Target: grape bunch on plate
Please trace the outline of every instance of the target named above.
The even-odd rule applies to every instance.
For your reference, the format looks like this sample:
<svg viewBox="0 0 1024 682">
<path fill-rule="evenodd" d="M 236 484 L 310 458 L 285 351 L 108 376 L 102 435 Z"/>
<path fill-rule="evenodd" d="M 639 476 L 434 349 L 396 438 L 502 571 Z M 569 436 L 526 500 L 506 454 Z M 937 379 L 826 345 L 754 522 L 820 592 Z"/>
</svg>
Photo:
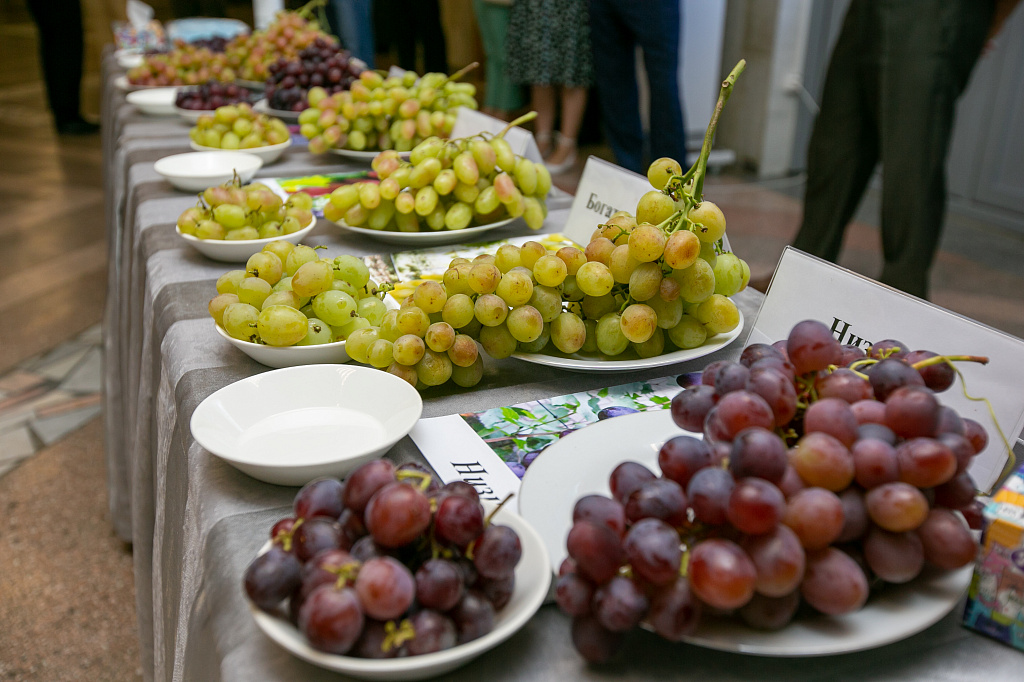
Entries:
<svg viewBox="0 0 1024 682">
<path fill-rule="evenodd" d="M 309 19 L 313 10 L 326 4 L 326 0 L 314 0 L 299 10 L 279 12 L 272 23 L 264 30 L 256 31 L 250 34 L 237 36 L 229 42 L 224 51 L 228 63 L 240 79 L 251 81 L 265 81 L 270 73 L 270 66 L 282 58 L 289 61 L 296 58 L 302 50 L 320 40 L 334 44 L 334 39 L 321 30 L 318 21 Z"/>
<path fill-rule="evenodd" d="M 832 617 L 863 608 L 873 586 L 911 581 L 924 570 L 953 570 L 973 562 L 977 547 L 964 517 L 981 524 L 968 464 L 988 443 L 983 427 L 940 404 L 935 394 L 951 386 L 956 376 L 950 360 L 986 360 L 969 357 L 941 357 L 927 351 L 911 351 L 892 339 L 874 344 L 868 351 L 839 344 L 828 327 L 814 320 L 796 324 L 785 342 L 748 345 L 737 362 L 714 362 L 705 368 L 701 385 L 686 389 L 672 400 L 672 417 L 682 429 L 703 434 L 703 440 L 682 434 L 665 443 L 658 454 L 660 477 L 636 462 L 622 461 L 610 475 L 611 498 L 593 494 L 578 500 L 556 591 L 558 605 L 573 618 L 572 635 L 577 649 L 587 660 L 602 661 L 612 656 L 626 631 L 641 625 L 674 642 L 694 632 L 703 611 L 734 614 L 753 628 L 775 630 L 790 622 L 801 603 Z"/>
<path fill-rule="evenodd" d="M 351 59 L 349 53 L 333 42 L 318 37 L 313 44 L 301 51 L 296 59 L 290 61 L 282 57 L 268 67 L 269 73 L 266 83 L 265 95 L 271 109 L 291 111 L 302 111 L 308 107 L 307 94 L 311 87 L 321 87 L 326 94 L 333 94 L 348 89 L 364 68 L 362 63 Z"/>
<path fill-rule="evenodd" d="M 254 559 L 245 571 L 244 590 L 254 605 L 270 613 L 281 613 L 287 600 L 286 614 L 316 649 L 330 653 L 377 659 L 430 653 L 475 640 L 493 630 L 496 614 L 509 602 L 515 588 L 515 568 L 522 554 L 520 539 L 513 529 L 490 522 L 494 512 L 486 516 L 474 487 L 460 481 L 441 486 L 422 467 L 409 463 L 396 468 L 386 460 L 375 460 L 354 471 L 343 483 L 333 479 L 317 479 L 301 489 L 294 500 L 294 515 L 280 520 L 271 529 L 271 548 Z"/>
<path fill-rule="evenodd" d="M 237 73 L 229 66 L 227 57 L 221 52 L 179 41 L 170 52 L 146 56 L 143 64 L 128 70 L 126 75 L 129 82 L 134 85 L 153 86 L 195 85 L 212 81 L 230 82 L 235 79 Z"/>
<path fill-rule="evenodd" d="M 256 113 L 248 103 L 242 102 L 236 105 L 227 105 L 217 108 L 213 114 L 204 114 L 200 116 L 195 125 L 189 132 L 190 139 L 198 145 L 211 148 L 228 149 L 249 149 L 280 144 L 288 141 L 290 137 L 287 127 L 280 119 Z"/>
<path fill-rule="evenodd" d="M 215 81 L 205 83 L 193 88 L 182 88 L 176 93 L 175 104 L 178 108 L 195 111 L 213 111 L 222 106 L 244 102 L 251 104 L 259 99 L 258 94 L 254 91 L 234 83 L 223 83 Z"/>
<path fill-rule="evenodd" d="M 180 233 L 206 240 L 243 240 L 272 239 L 293 233 L 308 226 L 313 221 L 311 196 L 303 192 L 294 193 L 285 202 L 267 186 L 258 182 L 243 186 L 237 178 L 233 181 L 203 190 L 197 206 L 185 210 L 177 219 L 177 228 Z"/>
<path fill-rule="evenodd" d="M 473 84 L 457 82 L 458 78 L 477 64 L 473 64 L 450 76 L 440 73 L 428 73 L 421 77 L 409 70 L 400 76 L 383 77 L 375 71 L 363 70 L 347 90 L 330 95 L 323 87 L 311 88 L 308 94 L 309 108 L 301 113 L 299 119 L 301 133 L 310 140 L 309 145 L 311 153 L 322 153 L 334 149 L 369 151 L 394 149 L 401 152 L 408 152 L 421 141 L 432 136 L 448 137 L 454 123 L 456 109 L 461 106 L 477 109 Z"/>
<path fill-rule="evenodd" d="M 387 309 L 381 298 L 383 294 L 370 282 L 368 268 L 355 256 L 343 255 L 332 259 L 320 258 L 315 248 L 279 240 L 270 243 L 248 259 L 245 270 L 230 270 L 217 280 L 218 295 L 209 302 L 208 311 L 215 321 L 232 338 L 271 346 L 316 345 L 345 341 L 356 331 L 381 322 Z"/>
<path fill-rule="evenodd" d="M 500 134 L 489 139 L 480 138 L 452 140 L 430 137 L 419 143 L 412 151 L 409 162 L 403 162 L 395 150 L 381 152 L 371 163 L 380 181 L 341 186 L 333 191 L 324 211 L 325 218 L 355 227 L 404 232 L 456 230 L 493 223 L 521 216 L 531 229 L 540 229 L 547 214 L 546 198 L 552 186 L 551 177 L 545 166 L 515 154 Z"/>
</svg>

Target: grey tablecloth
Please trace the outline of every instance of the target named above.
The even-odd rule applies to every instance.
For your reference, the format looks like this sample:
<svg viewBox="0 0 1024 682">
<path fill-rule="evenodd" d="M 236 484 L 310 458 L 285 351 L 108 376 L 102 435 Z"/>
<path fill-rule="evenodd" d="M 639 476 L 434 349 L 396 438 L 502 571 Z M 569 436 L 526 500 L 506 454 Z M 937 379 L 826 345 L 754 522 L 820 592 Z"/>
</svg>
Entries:
<svg viewBox="0 0 1024 682">
<path fill-rule="evenodd" d="M 206 452 L 190 437 L 189 420 L 197 404 L 214 391 L 238 379 L 267 370 L 222 341 L 205 312 L 217 277 L 232 266 L 207 260 L 176 238 L 175 219 L 195 198 L 177 192 L 156 175 L 151 164 L 161 156 L 187 150 L 187 126 L 173 118 L 145 118 L 134 111 L 111 83 L 118 71 L 109 58 L 105 63 L 104 150 L 108 200 L 110 273 L 105 331 L 106 355 L 105 382 L 110 505 L 114 529 L 134 547 L 137 610 L 143 669 L 148 680 L 335 680 L 341 677 L 301 662 L 273 644 L 256 629 L 243 600 L 239 576 L 262 543 L 273 520 L 287 513 L 295 489 L 264 484 L 244 475 Z M 713 652 L 684 645 L 670 645 L 640 632 L 630 641 L 624 661 L 603 670 L 586 667 L 570 647 L 567 620 L 548 605 L 510 641 L 450 676 L 456 680 L 653 679 L 837 679 L 912 680 L 1019 679 L 1020 654 L 959 628 L 957 611 L 916 637 L 874 651 L 819 659 L 766 659 Z M 695 363 L 628 375 L 586 375 L 539 368 L 513 360 L 489 361 L 483 382 L 475 390 L 436 389 L 425 396 L 424 417 L 489 408 L 698 368 L 702 363 L 738 354 L 738 345 Z M 386 245 L 340 232 L 322 223 L 306 242 L 326 245 L 329 253 L 367 255 L 390 250 Z M 280 162 L 262 170 L 263 177 L 346 168 L 293 147 Z M 396 461 L 423 460 L 407 437 L 387 455 Z M 762 297 L 754 291 L 736 297 L 750 326 Z M 555 231 L 566 221 L 567 209 L 552 210 L 543 231 Z M 525 227 L 510 226 L 494 233 L 495 239 L 525 233 Z"/>
</svg>

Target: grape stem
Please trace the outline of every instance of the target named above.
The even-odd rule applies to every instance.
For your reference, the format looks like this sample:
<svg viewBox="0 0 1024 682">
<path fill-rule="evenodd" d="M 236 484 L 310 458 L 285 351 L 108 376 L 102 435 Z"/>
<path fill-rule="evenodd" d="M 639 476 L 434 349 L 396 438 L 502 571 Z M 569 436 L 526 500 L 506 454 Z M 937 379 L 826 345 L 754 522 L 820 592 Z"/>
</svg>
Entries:
<svg viewBox="0 0 1024 682">
<path fill-rule="evenodd" d="M 708 126 L 702 146 L 701 153 L 693 168 L 693 190 L 692 195 L 698 203 L 702 198 L 703 181 L 706 174 L 706 168 L 718 122 L 724 106 L 731 94 L 736 81 L 745 68 L 746 64 L 745 60 L 741 59 L 722 83 L 717 103 Z"/>
<path fill-rule="evenodd" d="M 530 121 L 536 118 L 538 114 L 536 111 L 531 111 L 515 119 L 507 124 L 495 137 L 498 138 L 503 138 L 508 131 L 517 126 Z"/>
<path fill-rule="evenodd" d="M 989 362 L 989 358 L 984 356 L 958 355 L 954 355 L 942 356 L 937 356 L 925 359 L 911 365 L 915 369 L 920 369 L 940 364 L 949 364 L 956 361 L 969 362 L 976 362 L 984 365 Z"/>
<path fill-rule="evenodd" d="M 459 79 L 471 71 L 479 67 L 479 62 L 474 61 L 448 77 L 445 81 L 455 81 Z"/>
<path fill-rule="evenodd" d="M 292 525 L 292 527 L 287 531 L 281 531 L 271 540 L 274 542 L 280 542 L 282 548 L 286 553 L 291 551 L 294 534 L 296 529 L 303 523 L 304 519 L 298 518 Z"/>
<path fill-rule="evenodd" d="M 387 621 L 384 626 L 386 635 L 381 644 L 381 651 L 386 653 L 393 649 L 401 646 L 406 642 L 414 638 L 416 634 L 415 629 L 409 619 L 404 619 L 398 626 L 394 620 Z"/>
<path fill-rule="evenodd" d="M 396 480 L 402 482 L 411 479 L 417 481 L 413 486 L 418 488 L 420 492 L 425 492 L 429 487 L 433 479 L 431 475 L 427 473 L 411 470 L 403 470 L 396 472 Z"/>
<path fill-rule="evenodd" d="M 342 589 L 355 580 L 358 575 L 361 564 L 359 561 L 351 561 L 345 563 L 338 567 L 324 569 L 337 576 L 337 580 L 335 584 L 338 589 Z"/>
</svg>

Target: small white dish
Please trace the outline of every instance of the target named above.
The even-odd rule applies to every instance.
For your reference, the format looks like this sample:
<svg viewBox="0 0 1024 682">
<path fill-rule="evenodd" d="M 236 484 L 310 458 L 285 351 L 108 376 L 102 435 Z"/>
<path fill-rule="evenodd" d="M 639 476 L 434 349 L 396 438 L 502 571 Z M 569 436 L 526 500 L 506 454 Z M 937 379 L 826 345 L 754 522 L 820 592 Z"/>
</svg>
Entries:
<svg viewBox="0 0 1024 682">
<path fill-rule="evenodd" d="M 375 157 L 381 153 L 381 150 L 363 151 L 359 151 L 347 149 L 330 149 L 329 152 L 349 159 L 368 163 L 372 161 Z M 411 156 L 411 152 L 399 152 L 399 157 L 408 161 Z"/>
<path fill-rule="evenodd" d="M 257 101 L 253 106 L 253 110 L 259 113 L 279 118 L 288 123 L 296 123 L 301 112 L 297 112 L 288 110 L 284 110 L 274 109 L 270 107 L 268 102 L 265 98 Z"/>
<path fill-rule="evenodd" d="M 215 152 L 207 151 L 178 154 L 161 158 L 154 163 L 154 169 L 176 188 L 188 192 L 199 192 L 209 188 L 232 180 L 236 172 L 243 183 L 248 183 L 263 165 L 263 159 L 246 151 L 236 151 L 220 150 Z"/>
<path fill-rule="evenodd" d="M 114 52 L 115 59 L 120 67 L 127 70 L 137 67 L 143 64 L 145 58 L 143 52 L 136 50 L 119 49 Z"/>
<path fill-rule="evenodd" d="M 250 148 L 242 150 L 224 150 L 217 148 L 200 145 L 190 139 L 190 144 L 191 148 L 197 151 L 210 151 L 215 152 L 240 151 L 260 157 L 266 166 L 278 160 L 287 148 L 291 146 L 292 142 L 291 137 L 287 141 L 274 145 Z"/>
<path fill-rule="evenodd" d="M 202 115 L 206 114 L 211 116 L 215 114 L 215 110 L 194 110 L 181 108 L 175 105 L 174 110 L 181 118 L 190 123 L 195 124 Z"/>
<path fill-rule="evenodd" d="M 738 323 L 735 329 L 730 332 L 710 337 L 703 345 L 693 349 L 679 350 L 649 358 L 641 358 L 630 348 L 615 359 L 596 353 L 591 354 L 579 353 L 567 355 L 554 350 L 537 353 L 515 353 L 511 357 L 531 363 L 572 371 L 590 373 L 633 371 L 667 366 L 700 358 L 715 352 L 727 346 L 737 339 L 743 330 L 744 318 L 741 310 Z"/>
<path fill-rule="evenodd" d="M 158 88 L 145 89 L 129 92 L 126 96 L 126 101 L 134 106 L 144 114 L 155 116 L 172 116 L 176 114 L 175 100 L 178 89 L 177 87 L 162 87 Z"/>
<path fill-rule="evenodd" d="M 474 241 L 478 237 L 485 233 L 512 223 L 516 218 L 510 218 L 505 220 L 481 226 L 468 227 L 460 230 L 448 230 L 412 232 L 406 232 L 379 230 L 349 226 L 342 221 L 332 223 L 341 230 L 368 237 L 386 243 L 401 245 L 426 247 Z"/>
<path fill-rule="evenodd" d="M 259 251 L 267 244 L 271 242 L 281 240 L 297 244 L 314 229 L 317 220 L 314 216 L 310 224 L 295 232 L 277 237 L 251 240 L 232 240 L 200 239 L 192 235 L 183 234 L 176 225 L 175 229 L 179 236 L 201 253 L 211 259 L 223 262 L 246 262 L 250 256 Z M 327 356 L 322 360 L 307 360 L 304 364 L 308 364 L 312 362 L 345 362 L 348 358 L 346 353 L 343 360 L 329 359 L 337 356 Z M 277 367 L 290 366 L 297 363 L 273 364 L 252 356 L 257 360 L 270 366 Z M 232 339 L 232 341 L 259 348 L 269 348 L 275 350 L 271 347 L 242 342 Z M 311 346 L 307 348 L 321 348 L 324 346 Z"/>
<path fill-rule="evenodd" d="M 377 369 L 349 365 L 317 364 L 274 370 L 242 379 L 211 394 L 194 411 L 190 422 L 191 434 L 205 449 L 254 478 L 278 485 L 299 486 L 321 476 L 343 477 L 358 466 L 386 452 L 414 426 L 422 413 L 422 401 L 417 390 L 402 379 Z"/>
<path fill-rule="evenodd" d="M 270 639 L 297 657 L 320 667 L 364 680 L 417 680 L 444 674 L 468 663 L 475 658 L 505 641 L 525 625 L 541 606 L 549 590 L 551 578 L 547 553 L 537 533 L 523 518 L 508 510 L 507 505 L 495 514 L 495 521 L 513 529 L 521 539 L 522 555 L 515 571 L 516 585 L 510 600 L 502 610 L 496 613 L 494 629 L 476 640 L 442 651 L 423 655 L 377 660 L 330 654 L 313 649 L 299 630 L 291 623 L 263 612 L 250 602 L 250 608 L 257 625 Z M 271 545 L 268 541 L 260 552 L 266 552 Z M 488 514 L 493 507 L 485 504 Z"/>
<path fill-rule="evenodd" d="M 932 626 L 958 605 L 971 580 L 973 564 L 951 572 L 928 571 L 904 585 L 889 585 L 871 596 L 864 609 L 841 617 L 801 616 L 779 631 L 769 632 L 753 630 L 735 619 L 703 617 L 696 632 L 683 640 L 688 643 L 718 650 L 765 656 L 784 657 L 824 656 L 866 650 L 904 639 Z M 620 462 L 632 459 L 659 475 L 658 452 L 665 441 L 680 435 L 701 436 L 683 431 L 673 421 L 669 409 L 653 409 L 593 423 L 558 440 L 534 460 L 524 475 L 518 498 L 518 511 L 538 531 L 551 558 L 551 568 L 555 573 L 566 554 L 565 542 L 572 525 L 572 511 L 578 498 L 590 494 L 611 495 L 607 477 Z"/>
</svg>

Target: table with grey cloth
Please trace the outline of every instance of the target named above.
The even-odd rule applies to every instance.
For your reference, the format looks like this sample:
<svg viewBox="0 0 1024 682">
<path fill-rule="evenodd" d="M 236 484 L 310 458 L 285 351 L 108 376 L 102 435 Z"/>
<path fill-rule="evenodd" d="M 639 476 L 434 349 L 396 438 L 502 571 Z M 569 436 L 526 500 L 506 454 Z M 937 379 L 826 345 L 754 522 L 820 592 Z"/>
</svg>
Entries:
<svg viewBox="0 0 1024 682">
<path fill-rule="evenodd" d="M 211 393 L 237 380 L 268 370 L 222 340 L 205 310 L 219 275 L 235 266 L 206 259 L 176 236 L 174 222 L 196 197 L 176 191 L 152 169 L 155 158 L 188 150 L 187 125 L 174 118 L 145 118 L 131 108 L 111 82 L 120 72 L 109 57 L 105 62 L 103 125 L 109 232 L 109 282 L 105 332 L 106 433 L 111 517 L 115 531 L 133 545 L 137 612 L 143 668 L 147 679 L 192 681 L 317 680 L 345 679 L 293 657 L 257 631 L 241 591 L 241 575 L 277 518 L 287 515 L 296 489 L 265 484 L 247 476 L 203 450 L 190 435 L 189 420 L 196 406 Z M 917 680 L 1020 679 L 1021 654 L 959 627 L 959 608 L 936 625 L 904 641 L 871 651 L 816 659 L 774 659 L 723 653 L 664 641 L 639 631 L 630 638 L 620 661 L 604 668 L 589 668 L 571 648 L 568 620 L 549 604 L 507 642 L 446 677 L 453 680 L 684 679 Z M 698 369 L 712 360 L 736 357 L 740 343 L 701 360 L 648 371 L 617 374 L 570 373 L 513 360 L 487 360 L 485 378 L 475 389 L 435 388 L 424 395 L 424 418 L 473 411 Z M 326 245 L 328 254 L 370 255 L 393 251 L 395 247 L 340 231 L 322 220 L 305 243 Z M 318 157 L 292 147 L 280 162 L 262 169 L 262 178 L 351 169 L 332 156 Z M 750 328 L 763 297 L 750 290 L 735 297 Z M 386 455 L 396 462 L 424 459 L 407 437 Z M 558 231 L 569 213 L 564 206 L 551 211 L 542 232 Z M 495 239 L 529 233 L 520 223 L 493 232 Z"/>
</svg>

